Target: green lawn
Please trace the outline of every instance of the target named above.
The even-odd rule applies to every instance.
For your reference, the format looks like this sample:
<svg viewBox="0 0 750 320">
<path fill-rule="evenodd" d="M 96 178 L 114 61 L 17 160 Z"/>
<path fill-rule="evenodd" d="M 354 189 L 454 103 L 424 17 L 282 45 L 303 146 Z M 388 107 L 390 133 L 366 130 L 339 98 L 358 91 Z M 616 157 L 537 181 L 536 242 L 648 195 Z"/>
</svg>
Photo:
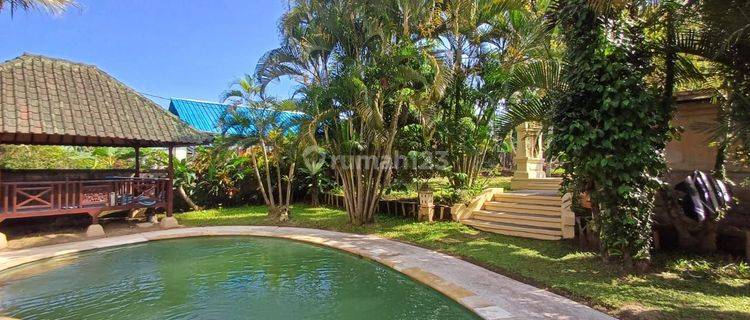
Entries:
<svg viewBox="0 0 750 320">
<path fill-rule="evenodd" d="M 525 239 L 480 232 L 454 222 L 420 223 L 393 217 L 379 217 L 376 224 L 365 227 L 354 227 L 347 224 L 347 215 L 340 210 L 296 205 L 291 214 L 291 221 L 282 225 L 372 234 L 408 242 L 454 255 L 525 282 L 557 292 L 600 309 L 604 309 L 616 316 L 631 319 L 750 319 L 750 273 L 747 264 L 732 264 L 728 266 L 712 260 L 704 261 L 675 254 L 658 254 L 654 260 L 655 266 L 653 272 L 639 276 L 625 275 L 612 265 L 603 263 L 595 254 L 581 251 L 567 242 L 556 242 Z M 277 225 L 265 219 L 266 211 L 264 205 L 199 211 L 176 215 L 181 224 L 189 226 L 230 225 Z"/>
</svg>

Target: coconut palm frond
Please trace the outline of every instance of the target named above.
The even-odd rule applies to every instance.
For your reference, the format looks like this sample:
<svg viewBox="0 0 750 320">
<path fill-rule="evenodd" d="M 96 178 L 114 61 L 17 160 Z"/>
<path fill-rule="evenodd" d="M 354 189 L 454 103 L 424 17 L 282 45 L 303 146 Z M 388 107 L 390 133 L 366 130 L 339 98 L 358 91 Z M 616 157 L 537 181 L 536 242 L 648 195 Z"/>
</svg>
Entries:
<svg viewBox="0 0 750 320">
<path fill-rule="evenodd" d="M 237 79 L 232 82 L 229 89 L 223 92 L 220 96 L 220 101 L 225 102 L 230 102 L 233 104 L 250 104 L 257 99 L 255 98 L 260 97 L 261 90 L 260 87 L 256 86 L 254 79 L 251 75 L 246 74 L 243 78 Z"/>
<path fill-rule="evenodd" d="M 729 65 L 732 63 L 731 58 L 727 55 L 727 51 L 722 49 L 723 46 L 721 38 L 704 31 L 699 31 L 689 30 L 687 31 L 681 32 L 676 35 L 675 48 L 677 52 L 695 55 L 724 64 Z"/>
<path fill-rule="evenodd" d="M 238 89 L 231 89 L 223 92 L 220 96 L 220 100 L 223 101 L 233 100 L 237 99 L 241 99 L 245 96 L 244 92 Z"/>
<path fill-rule="evenodd" d="M 707 81 L 706 75 L 694 64 L 693 60 L 689 59 L 683 55 L 678 55 L 674 65 L 675 69 L 675 75 L 678 82 L 683 83 L 689 82 L 696 83 L 701 83 Z"/>
<path fill-rule="evenodd" d="M 505 137 L 517 126 L 525 122 L 538 122 L 544 125 L 548 125 L 555 109 L 555 104 L 552 98 L 548 97 L 541 98 L 537 97 L 528 97 L 516 102 L 509 104 L 504 112 L 499 115 L 495 122 L 495 135 L 501 139 Z"/>
<path fill-rule="evenodd" d="M 75 1 L 71 0 L 0 0 L 0 11 L 7 7 L 10 9 L 11 15 L 18 9 L 26 10 L 35 9 L 43 9 L 53 14 L 59 14 L 63 12 L 68 8 L 76 5 Z"/>
<path fill-rule="evenodd" d="M 556 60 L 542 60 L 520 65 L 513 70 L 507 83 L 509 92 L 516 92 L 528 88 L 533 88 L 542 89 L 546 91 L 551 91 L 561 89 L 562 85 L 562 80 L 561 76 L 562 70 L 562 63 Z"/>
<path fill-rule="evenodd" d="M 255 76 L 261 88 L 265 88 L 269 83 L 285 76 L 302 78 L 306 74 L 298 67 L 305 63 L 296 51 L 289 47 L 285 46 L 266 52 L 260 59 L 256 66 Z"/>
</svg>

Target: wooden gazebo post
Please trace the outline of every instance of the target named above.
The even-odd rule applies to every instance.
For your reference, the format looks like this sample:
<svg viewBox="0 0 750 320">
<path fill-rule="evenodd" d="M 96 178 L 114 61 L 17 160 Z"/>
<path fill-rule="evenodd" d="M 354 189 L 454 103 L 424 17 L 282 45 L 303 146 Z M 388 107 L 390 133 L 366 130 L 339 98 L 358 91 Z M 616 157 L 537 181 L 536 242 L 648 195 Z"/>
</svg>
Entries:
<svg viewBox="0 0 750 320">
<path fill-rule="evenodd" d="M 167 198 L 166 217 L 160 220 L 160 226 L 163 228 L 171 228 L 179 226 L 177 219 L 173 217 L 173 199 L 174 187 L 173 183 L 174 175 L 174 146 L 168 146 L 168 154 L 169 158 L 167 172 L 168 170 L 167 193 Z"/>
<path fill-rule="evenodd" d="M 138 178 L 139 176 L 140 178 L 140 173 L 141 159 L 140 148 L 139 146 L 135 146 L 134 148 L 135 152 L 135 162 L 134 177 Z"/>
<path fill-rule="evenodd" d="M 8 243 L 7 242 L 7 238 L 5 234 L 4 233 L 0 233 L 0 249 L 6 248 Z M 3 192 L 5 192 L 2 188 L 2 171 L 3 167 L 1 165 L 0 168 L 0 197 L 3 197 Z"/>
<path fill-rule="evenodd" d="M 174 147 L 170 146 L 168 149 L 168 157 L 169 155 L 168 164 L 168 179 L 167 202 L 167 216 L 170 217 L 173 215 L 173 191 L 174 187 L 173 183 L 174 175 L 174 165 L 173 161 L 174 153 Z"/>
</svg>

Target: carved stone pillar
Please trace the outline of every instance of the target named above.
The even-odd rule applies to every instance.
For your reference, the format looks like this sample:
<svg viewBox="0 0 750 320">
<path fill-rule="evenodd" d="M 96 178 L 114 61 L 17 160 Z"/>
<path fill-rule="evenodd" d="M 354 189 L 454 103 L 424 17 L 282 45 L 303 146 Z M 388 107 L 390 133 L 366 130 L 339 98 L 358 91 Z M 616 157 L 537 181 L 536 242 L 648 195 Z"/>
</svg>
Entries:
<svg viewBox="0 0 750 320">
<path fill-rule="evenodd" d="M 515 159 L 516 165 L 516 169 L 514 173 L 514 178 L 527 179 L 540 179 L 546 177 L 543 167 L 544 162 L 543 160 L 542 127 L 540 124 L 532 122 L 526 122 L 516 127 L 518 140 Z"/>
<path fill-rule="evenodd" d="M 561 181 L 561 178 L 547 178 L 544 168 L 542 134 L 542 127 L 539 123 L 527 122 L 516 127 L 518 140 L 515 159 L 516 167 L 511 183 L 511 190 L 559 190 Z"/>
<path fill-rule="evenodd" d="M 432 190 L 427 187 L 425 183 L 425 186 L 418 191 L 419 205 L 418 220 L 421 221 L 433 222 L 434 216 L 434 195 Z"/>
</svg>

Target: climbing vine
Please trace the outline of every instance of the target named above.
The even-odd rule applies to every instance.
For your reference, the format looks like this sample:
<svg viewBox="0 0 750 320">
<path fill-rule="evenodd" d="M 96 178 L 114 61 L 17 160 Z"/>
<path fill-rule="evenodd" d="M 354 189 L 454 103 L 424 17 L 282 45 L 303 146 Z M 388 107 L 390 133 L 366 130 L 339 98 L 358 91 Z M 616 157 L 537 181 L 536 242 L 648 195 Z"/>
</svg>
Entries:
<svg viewBox="0 0 750 320">
<path fill-rule="evenodd" d="M 587 193 L 593 202 L 594 220 L 600 239 L 604 256 L 623 259 L 626 264 L 648 260 L 651 237 L 651 217 L 656 189 L 659 185 L 657 177 L 666 169 L 662 151 L 668 138 L 668 130 L 661 125 L 664 115 L 659 103 L 657 91 L 649 89 L 644 80 L 652 70 L 650 57 L 643 43 L 643 33 L 637 20 L 628 14 L 628 9 L 614 14 L 610 9 L 605 17 L 601 9 L 590 6 L 587 0 L 559 1 L 556 13 L 556 22 L 564 31 L 568 66 L 563 73 L 566 89 L 560 93 L 558 106 L 553 117 L 554 136 L 551 142 L 551 155 L 558 155 L 565 172 L 564 187 L 579 193 Z"/>
</svg>

